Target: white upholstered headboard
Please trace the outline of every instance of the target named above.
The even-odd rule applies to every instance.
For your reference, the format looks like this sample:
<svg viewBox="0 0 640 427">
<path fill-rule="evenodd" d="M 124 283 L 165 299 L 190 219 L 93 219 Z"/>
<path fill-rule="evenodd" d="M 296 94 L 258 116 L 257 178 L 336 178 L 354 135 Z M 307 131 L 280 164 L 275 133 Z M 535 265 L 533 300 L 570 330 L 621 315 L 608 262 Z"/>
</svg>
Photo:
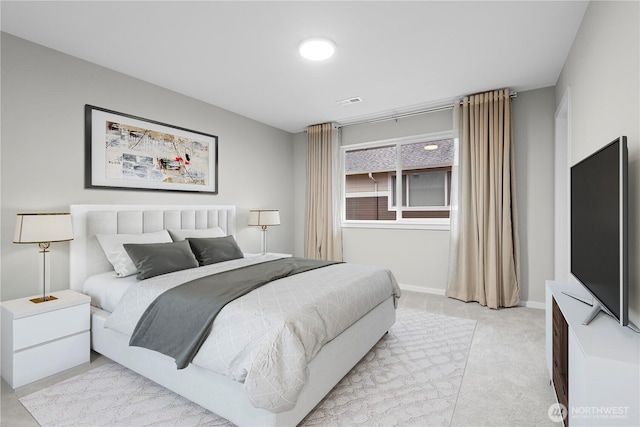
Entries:
<svg viewBox="0 0 640 427">
<path fill-rule="evenodd" d="M 235 236 L 236 210 L 235 206 L 201 205 L 103 205 L 77 204 L 70 207 L 74 238 L 70 243 L 70 288 L 81 292 L 84 279 L 92 275 L 113 270 L 97 240 L 95 234 L 127 234 L 152 232 L 164 229 L 202 229 L 214 227 L 220 227 L 229 235 Z"/>
</svg>

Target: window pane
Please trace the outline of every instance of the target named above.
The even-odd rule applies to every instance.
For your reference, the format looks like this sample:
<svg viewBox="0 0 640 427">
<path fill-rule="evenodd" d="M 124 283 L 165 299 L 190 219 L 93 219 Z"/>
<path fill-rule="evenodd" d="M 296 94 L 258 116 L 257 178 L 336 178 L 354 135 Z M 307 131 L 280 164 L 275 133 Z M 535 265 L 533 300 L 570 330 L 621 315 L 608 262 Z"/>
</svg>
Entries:
<svg viewBox="0 0 640 427">
<path fill-rule="evenodd" d="M 370 172 L 396 171 L 396 145 L 356 150 L 350 150 L 345 153 L 345 171 L 347 175 L 360 174 L 366 174 Z"/>
<path fill-rule="evenodd" d="M 409 206 L 413 207 L 426 206 L 445 206 L 445 172 L 428 172 L 426 173 L 414 173 L 408 174 L 409 192 Z"/>
<path fill-rule="evenodd" d="M 436 141 L 422 142 L 402 145 L 402 171 L 410 170 L 445 167 L 450 167 L 453 163 L 453 139 L 445 139 Z"/>
<path fill-rule="evenodd" d="M 402 218 L 424 218 L 445 217 L 449 216 L 447 197 L 448 185 L 447 177 L 449 176 L 453 159 L 454 148 L 452 139 L 439 140 L 405 144 L 401 146 L 401 156 L 403 176 L 403 188 L 404 198 Z"/>
<path fill-rule="evenodd" d="M 389 186 L 389 174 L 396 171 L 396 145 L 346 151 L 344 160 L 345 164 L 345 190 L 346 220 L 396 220 L 396 211 L 389 211 L 389 198 L 391 194 Z"/>
</svg>

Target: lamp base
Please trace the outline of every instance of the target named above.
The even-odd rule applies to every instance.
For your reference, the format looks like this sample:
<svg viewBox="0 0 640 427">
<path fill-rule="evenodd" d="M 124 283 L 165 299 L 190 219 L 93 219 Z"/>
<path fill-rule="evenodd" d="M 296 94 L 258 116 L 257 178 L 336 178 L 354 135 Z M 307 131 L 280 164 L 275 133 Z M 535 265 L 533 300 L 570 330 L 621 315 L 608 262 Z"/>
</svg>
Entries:
<svg viewBox="0 0 640 427">
<path fill-rule="evenodd" d="M 31 302 L 36 303 L 40 303 L 55 300 L 58 298 L 52 295 L 49 295 L 49 296 L 37 298 L 30 299 Z"/>
</svg>

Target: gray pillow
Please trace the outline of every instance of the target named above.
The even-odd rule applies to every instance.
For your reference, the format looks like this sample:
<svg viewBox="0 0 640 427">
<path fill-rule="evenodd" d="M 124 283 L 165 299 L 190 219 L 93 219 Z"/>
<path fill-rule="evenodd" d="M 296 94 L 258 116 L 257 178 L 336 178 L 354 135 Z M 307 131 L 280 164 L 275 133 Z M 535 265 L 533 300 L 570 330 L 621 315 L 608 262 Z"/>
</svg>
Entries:
<svg viewBox="0 0 640 427">
<path fill-rule="evenodd" d="M 142 244 L 123 244 L 124 248 L 138 270 L 137 279 L 145 279 L 163 274 L 195 267 L 198 267 L 198 262 L 191 250 L 188 242 L 184 241 L 179 242 Z"/>
<path fill-rule="evenodd" d="M 220 262 L 242 258 L 244 257 L 233 236 L 227 236 L 215 238 L 186 238 L 200 266 L 203 266 Z"/>
</svg>

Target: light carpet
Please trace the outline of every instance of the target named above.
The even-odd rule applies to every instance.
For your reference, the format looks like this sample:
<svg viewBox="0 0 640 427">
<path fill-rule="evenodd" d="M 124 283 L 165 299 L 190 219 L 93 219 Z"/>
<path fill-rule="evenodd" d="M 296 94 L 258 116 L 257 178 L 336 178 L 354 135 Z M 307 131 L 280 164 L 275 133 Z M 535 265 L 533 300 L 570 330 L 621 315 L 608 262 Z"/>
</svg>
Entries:
<svg viewBox="0 0 640 427">
<path fill-rule="evenodd" d="M 302 426 L 351 426 L 355 425 L 378 426 L 450 426 L 476 322 L 472 320 L 433 314 L 413 309 L 398 309 L 396 324 L 307 417 Z M 182 397 L 115 363 L 109 363 L 19 399 L 41 426 L 227 426 L 232 424 Z"/>
</svg>

